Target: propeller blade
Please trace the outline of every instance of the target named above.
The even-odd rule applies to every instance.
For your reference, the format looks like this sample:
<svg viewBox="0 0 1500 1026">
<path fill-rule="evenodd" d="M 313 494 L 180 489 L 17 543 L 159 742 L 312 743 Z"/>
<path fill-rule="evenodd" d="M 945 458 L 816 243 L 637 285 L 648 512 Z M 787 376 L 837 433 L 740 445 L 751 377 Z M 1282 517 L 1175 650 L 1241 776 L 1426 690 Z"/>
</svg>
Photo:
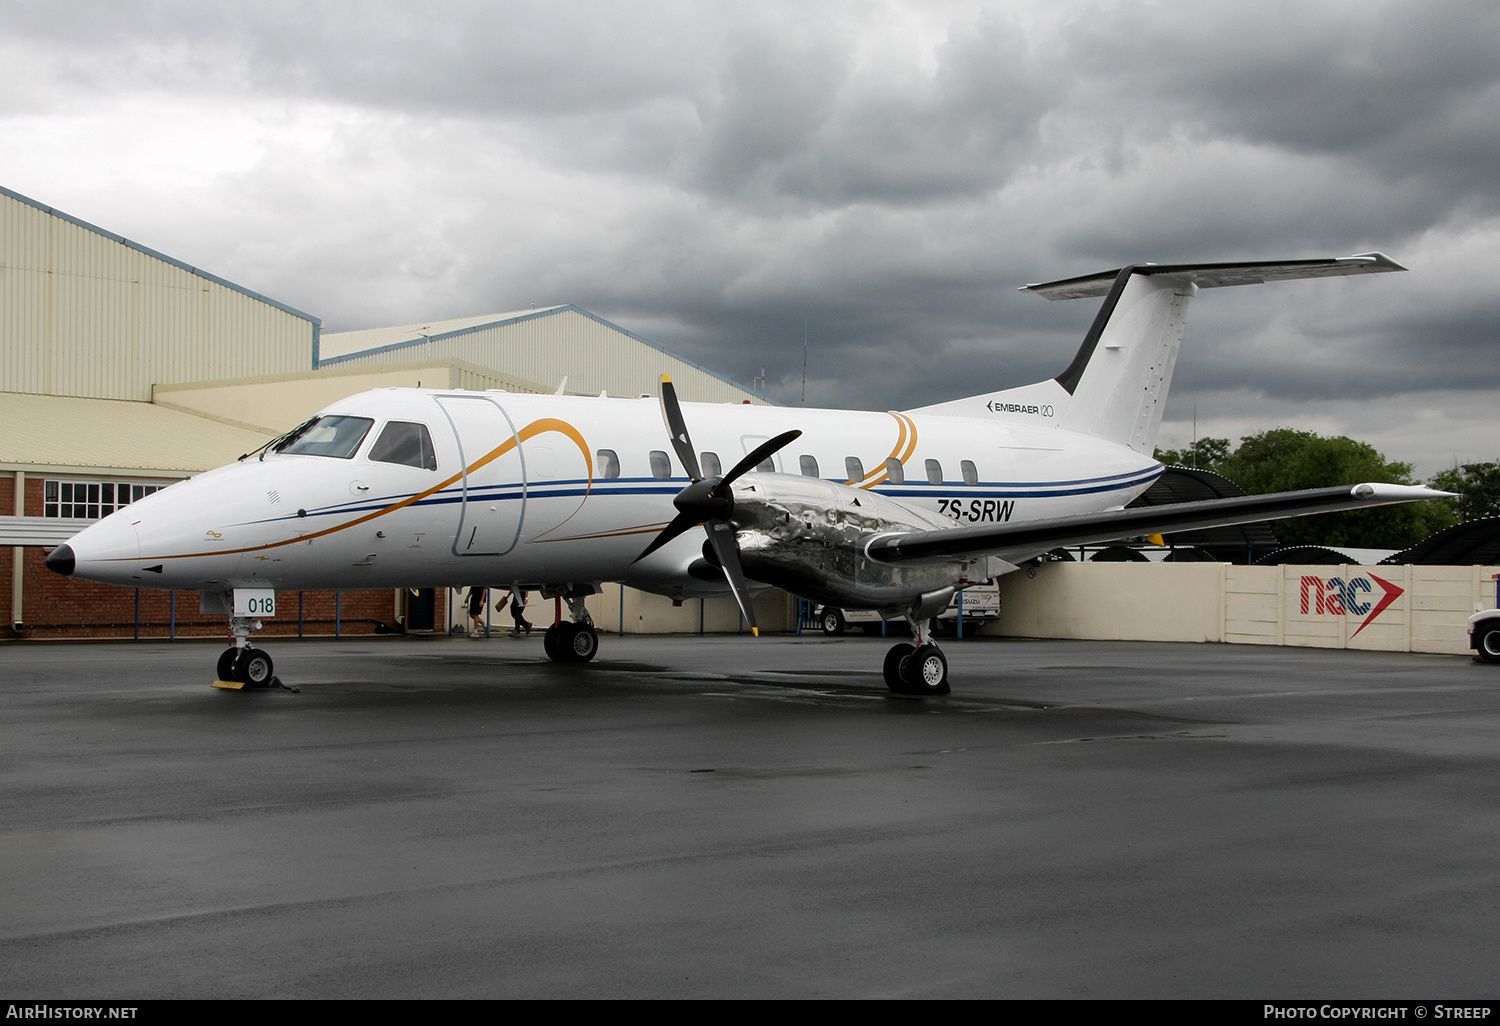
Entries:
<svg viewBox="0 0 1500 1026">
<path fill-rule="evenodd" d="M 759 446 L 737 464 L 722 480 L 726 485 L 731 483 L 746 472 L 752 469 L 783 447 L 801 435 L 801 430 L 790 430 L 771 439 Z"/>
<path fill-rule="evenodd" d="M 684 418 L 669 375 L 662 375 L 660 404 L 663 417 L 675 451 L 682 465 L 694 483 L 703 479 L 698 459 L 694 451 Z"/>
<path fill-rule="evenodd" d="M 733 594 L 744 617 L 745 623 L 750 626 L 754 635 L 758 637 L 758 629 L 748 593 L 748 587 L 740 563 L 738 546 L 733 526 L 726 520 L 715 520 L 705 525 L 709 540 L 725 574 Z"/>
<path fill-rule="evenodd" d="M 689 530 L 701 522 L 699 518 L 689 513 L 679 513 L 652 541 L 631 563 L 638 562 L 677 537 Z"/>
</svg>

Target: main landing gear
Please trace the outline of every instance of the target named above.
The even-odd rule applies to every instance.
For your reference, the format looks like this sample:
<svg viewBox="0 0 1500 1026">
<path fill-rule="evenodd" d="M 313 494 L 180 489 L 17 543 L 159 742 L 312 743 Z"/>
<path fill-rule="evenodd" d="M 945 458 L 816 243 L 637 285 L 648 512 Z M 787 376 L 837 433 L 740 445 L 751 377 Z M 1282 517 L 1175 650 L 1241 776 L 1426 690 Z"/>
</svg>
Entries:
<svg viewBox="0 0 1500 1026">
<path fill-rule="evenodd" d="M 917 644 L 901 643 L 890 648 L 884 660 L 883 675 L 888 688 L 898 694 L 929 696 L 945 695 L 950 693 L 947 662 L 942 652 L 932 641 L 931 621 L 926 618 L 917 618 L 910 615 L 906 616 Z"/>
<path fill-rule="evenodd" d="M 546 629 L 544 636 L 544 650 L 551 659 L 560 662 L 587 662 L 593 659 L 597 652 L 599 643 L 598 634 L 584 604 L 585 595 L 565 597 L 574 620 L 554 624 Z"/>
</svg>

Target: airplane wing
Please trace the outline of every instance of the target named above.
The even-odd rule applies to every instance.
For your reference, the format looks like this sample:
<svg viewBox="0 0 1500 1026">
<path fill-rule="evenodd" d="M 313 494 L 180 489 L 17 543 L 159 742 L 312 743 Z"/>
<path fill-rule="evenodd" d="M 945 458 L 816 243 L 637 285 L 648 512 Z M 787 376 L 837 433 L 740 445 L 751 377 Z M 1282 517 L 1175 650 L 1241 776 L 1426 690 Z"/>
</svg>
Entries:
<svg viewBox="0 0 1500 1026">
<path fill-rule="evenodd" d="M 1162 532 L 1217 527 L 1420 500 L 1453 497 L 1451 493 L 1421 487 L 1363 483 L 1363 484 L 1126 509 L 1039 520 L 876 535 L 865 544 L 865 555 L 882 563 L 911 563 L 974 555 L 993 555 L 1011 563 L 1019 563 L 1055 548 L 1106 542 Z"/>
</svg>

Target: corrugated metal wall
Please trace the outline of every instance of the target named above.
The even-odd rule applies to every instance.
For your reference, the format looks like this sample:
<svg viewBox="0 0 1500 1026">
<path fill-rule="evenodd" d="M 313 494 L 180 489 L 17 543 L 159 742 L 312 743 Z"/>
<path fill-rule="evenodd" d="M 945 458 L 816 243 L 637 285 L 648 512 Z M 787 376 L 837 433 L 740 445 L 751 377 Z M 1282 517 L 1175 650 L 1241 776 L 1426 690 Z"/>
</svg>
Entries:
<svg viewBox="0 0 1500 1026">
<path fill-rule="evenodd" d="M 372 366 L 423 359 L 456 358 L 552 386 L 567 375 L 567 392 L 596 394 L 603 390 L 614 396 L 656 395 L 661 374 L 670 374 L 683 400 L 705 402 L 738 402 L 754 396 L 747 391 L 576 310 L 563 310 L 520 321 L 378 353 L 327 362 L 336 366 Z"/>
<path fill-rule="evenodd" d="M 151 401 L 151 385 L 311 370 L 314 324 L 308 319 L 4 193 L 0 195 L 0 391 Z"/>
</svg>

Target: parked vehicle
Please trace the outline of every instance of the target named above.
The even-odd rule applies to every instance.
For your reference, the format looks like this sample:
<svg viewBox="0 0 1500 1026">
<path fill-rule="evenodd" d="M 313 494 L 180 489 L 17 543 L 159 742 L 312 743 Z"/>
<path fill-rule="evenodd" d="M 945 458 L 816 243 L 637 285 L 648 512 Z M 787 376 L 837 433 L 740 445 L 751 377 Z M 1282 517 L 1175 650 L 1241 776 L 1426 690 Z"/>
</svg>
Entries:
<svg viewBox="0 0 1500 1026">
<path fill-rule="evenodd" d="M 1001 600 L 998 585 L 976 585 L 955 594 L 948 607 L 934 619 L 935 628 L 943 633 L 956 634 L 962 596 L 962 614 L 965 634 L 984 623 L 997 619 L 1001 608 Z M 833 636 L 842 635 L 849 626 L 855 626 L 870 634 L 881 633 L 882 617 L 875 610 L 844 610 L 830 605 L 818 608 L 815 619 L 823 633 Z M 894 619 L 887 630 L 900 632 L 908 629 L 904 621 Z"/>
<path fill-rule="evenodd" d="M 1500 609 L 1489 609 L 1474 614 L 1468 618 L 1469 644 L 1483 661 L 1500 664 Z"/>
</svg>

